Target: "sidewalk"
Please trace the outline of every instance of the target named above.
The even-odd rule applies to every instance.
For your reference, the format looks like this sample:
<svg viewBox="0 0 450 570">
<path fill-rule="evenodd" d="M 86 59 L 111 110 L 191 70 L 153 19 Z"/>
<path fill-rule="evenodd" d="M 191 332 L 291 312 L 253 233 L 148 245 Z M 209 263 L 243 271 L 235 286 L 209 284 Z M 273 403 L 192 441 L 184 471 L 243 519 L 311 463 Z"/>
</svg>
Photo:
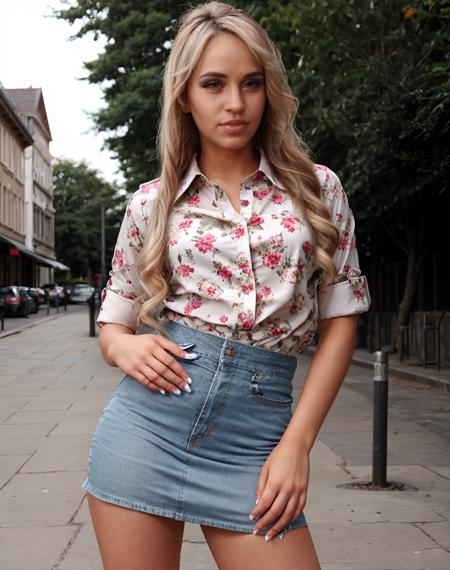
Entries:
<svg viewBox="0 0 450 570">
<path fill-rule="evenodd" d="M 0 340 L 0 566 L 3 570 L 102 570 L 82 486 L 86 475 L 87 455 L 93 430 L 108 396 L 124 374 L 108 366 L 101 359 L 95 338 L 89 338 L 87 312 L 68 313 Z M 343 484 L 371 479 L 372 433 L 372 369 L 353 365 L 312 449 L 310 481 L 305 514 L 324 570 L 448 570 L 450 565 L 450 393 L 394 377 L 391 369 L 389 400 L 388 480 L 413 485 L 418 490 L 396 491 L 363 491 L 338 487 Z M 182 553 L 182 570 L 212 570 L 217 569 L 198 525 L 186 523 Z M 295 385 L 296 400 L 311 356 L 301 355 Z"/>
</svg>

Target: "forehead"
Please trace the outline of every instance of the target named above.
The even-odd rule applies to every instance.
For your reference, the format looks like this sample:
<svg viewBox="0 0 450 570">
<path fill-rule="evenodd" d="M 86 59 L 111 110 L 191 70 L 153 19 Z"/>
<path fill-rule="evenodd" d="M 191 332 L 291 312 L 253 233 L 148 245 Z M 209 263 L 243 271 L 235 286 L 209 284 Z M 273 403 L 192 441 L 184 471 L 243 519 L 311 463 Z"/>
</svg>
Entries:
<svg viewBox="0 0 450 570">
<path fill-rule="evenodd" d="M 244 41 L 232 33 L 220 32 L 209 40 L 204 47 L 202 54 L 197 64 L 194 74 L 199 75 L 206 72 L 211 71 L 221 72 L 229 75 L 243 71 L 249 71 L 262 70 L 262 67 L 258 60 L 252 53 Z"/>
</svg>

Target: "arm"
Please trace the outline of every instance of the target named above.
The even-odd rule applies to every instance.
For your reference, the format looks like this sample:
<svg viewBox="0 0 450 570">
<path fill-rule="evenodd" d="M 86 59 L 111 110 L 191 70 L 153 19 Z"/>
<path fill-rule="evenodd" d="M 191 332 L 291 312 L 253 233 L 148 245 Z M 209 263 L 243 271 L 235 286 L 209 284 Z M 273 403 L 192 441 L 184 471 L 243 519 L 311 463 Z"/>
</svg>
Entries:
<svg viewBox="0 0 450 570">
<path fill-rule="evenodd" d="M 358 315 L 351 315 L 319 321 L 319 343 L 313 357 L 306 376 L 301 396 L 290 422 L 282 438 L 284 442 L 297 449 L 311 450 L 321 426 L 341 386 L 349 367 L 355 346 Z"/>
</svg>

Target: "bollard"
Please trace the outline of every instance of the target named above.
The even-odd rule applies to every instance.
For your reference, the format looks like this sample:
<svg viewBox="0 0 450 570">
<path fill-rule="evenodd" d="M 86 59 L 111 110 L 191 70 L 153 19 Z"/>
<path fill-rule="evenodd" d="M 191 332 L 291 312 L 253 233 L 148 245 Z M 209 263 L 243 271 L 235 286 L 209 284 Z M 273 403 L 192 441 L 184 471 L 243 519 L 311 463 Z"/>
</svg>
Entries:
<svg viewBox="0 0 450 570">
<path fill-rule="evenodd" d="M 56 297 L 55 303 L 56 301 L 56 306 L 57 314 L 59 314 L 59 293 Z"/>
<path fill-rule="evenodd" d="M 388 387 L 388 353 L 381 351 L 375 351 L 374 374 L 374 393 L 373 416 L 373 446 L 372 469 L 372 480 L 375 485 L 382 486 L 386 486 L 387 451 Z"/>
<path fill-rule="evenodd" d="M 96 305 L 95 298 L 95 290 L 94 292 L 90 297 L 88 302 L 89 304 L 89 336 L 91 337 L 96 337 L 95 320 Z"/>
</svg>

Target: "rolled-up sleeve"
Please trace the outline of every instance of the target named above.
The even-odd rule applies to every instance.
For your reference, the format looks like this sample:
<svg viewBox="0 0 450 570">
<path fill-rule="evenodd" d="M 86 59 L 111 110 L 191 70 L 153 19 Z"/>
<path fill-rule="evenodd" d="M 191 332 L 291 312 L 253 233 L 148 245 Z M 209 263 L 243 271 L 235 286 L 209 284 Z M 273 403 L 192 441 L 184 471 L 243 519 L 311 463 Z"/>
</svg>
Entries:
<svg viewBox="0 0 450 570">
<path fill-rule="evenodd" d="M 370 307 L 371 301 L 368 285 L 367 278 L 361 273 L 356 245 L 355 228 L 355 222 L 353 214 L 348 202 L 348 198 L 337 175 L 328 168 L 327 179 L 323 196 L 330 210 L 331 220 L 336 226 L 340 233 L 340 242 L 333 258 L 337 271 L 337 276 L 333 284 L 320 291 L 318 297 L 319 319 L 325 319 L 361 313 L 368 311 Z"/>
<path fill-rule="evenodd" d="M 135 332 L 138 324 L 139 305 L 136 301 L 141 286 L 136 272 L 136 261 L 143 244 L 145 228 L 144 218 L 142 214 L 146 201 L 139 190 L 132 195 L 128 201 L 124 217 L 119 232 L 112 260 L 112 268 L 109 274 L 109 278 L 101 294 L 101 305 L 97 320 L 99 328 L 106 323 L 114 323 L 123 325 Z"/>
</svg>

